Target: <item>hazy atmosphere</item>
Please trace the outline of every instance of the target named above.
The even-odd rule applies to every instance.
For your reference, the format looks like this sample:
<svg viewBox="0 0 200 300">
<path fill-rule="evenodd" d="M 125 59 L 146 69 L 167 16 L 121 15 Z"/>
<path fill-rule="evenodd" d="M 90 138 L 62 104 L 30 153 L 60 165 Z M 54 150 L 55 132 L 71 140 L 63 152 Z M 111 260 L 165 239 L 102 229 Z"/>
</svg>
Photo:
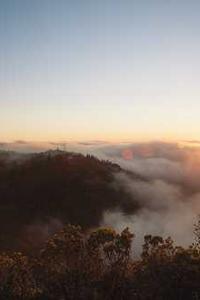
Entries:
<svg viewBox="0 0 200 300">
<path fill-rule="evenodd" d="M 101 209 L 98 214 L 100 220 L 99 224 L 113 227 L 120 230 L 127 226 L 133 230 L 137 235 L 136 239 L 138 243 L 137 248 L 137 253 L 142 245 L 143 235 L 147 233 L 165 236 L 166 237 L 170 236 L 174 238 L 178 244 L 184 245 L 188 245 L 192 242 L 193 236 L 193 226 L 198 214 L 200 213 L 200 148 L 197 141 L 185 142 L 181 144 L 161 142 L 125 143 L 111 143 L 102 141 L 78 142 L 74 143 L 70 142 L 60 143 L 51 142 L 47 143 L 31 143 L 24 141 L 16 141 L 12 143 L 1 143 L 1 149 L 23 153 L 39 153 L 50 149 L 53 151 L 68 151 L 78 153 L 94 155 L 95 157 L 118 164 L 122 169 L 130 171 L 137 177 L 131 177 L 121 173 L 115 175 L 115 184 L 121 186 L 131 194 L 134 208 L 135 201 L 141 206 L 137 212 L 131 210 L 125 212 L 120 209 L 120 202 L 112 207 L 102 206 L 103 214 Z M 75 210 L 80 210 L 76 206 Z"/>
<path fill-rule="evenodd" d="M 0 300 L 200 300 L 200 86 L 200 1 L 194 0 L 0 0 L 0 226 Z"/>
</svg>

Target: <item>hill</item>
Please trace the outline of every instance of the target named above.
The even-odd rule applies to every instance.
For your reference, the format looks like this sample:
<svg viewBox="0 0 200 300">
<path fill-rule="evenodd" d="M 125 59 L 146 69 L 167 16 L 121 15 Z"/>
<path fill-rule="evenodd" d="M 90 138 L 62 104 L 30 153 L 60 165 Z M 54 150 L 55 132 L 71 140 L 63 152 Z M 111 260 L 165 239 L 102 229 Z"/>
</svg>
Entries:
<svg viewBox="0 0 200 300">
<path fill-rule="evenodd" d="M 138 203 L 134 202 L 131 195 L 120 184 L 115 182 L 115 175 L 121 172 L 125 172 L 119 166 L 108 161 L 101 161 L 94 157 L 60 151 L 48 151 L 43 153 L 30 155 L 24 155 L 13 152 L 0 152 L 0 248 L 5 250 L 10 249 L 35 249 L 50 235 L 63 226 L 65 223 L 78 224 L 86 229 L 98 226 L 102 218 L 103 212 L 107 210 L 118 208 L 125 213 L 137 211 Z"/>
</svg>

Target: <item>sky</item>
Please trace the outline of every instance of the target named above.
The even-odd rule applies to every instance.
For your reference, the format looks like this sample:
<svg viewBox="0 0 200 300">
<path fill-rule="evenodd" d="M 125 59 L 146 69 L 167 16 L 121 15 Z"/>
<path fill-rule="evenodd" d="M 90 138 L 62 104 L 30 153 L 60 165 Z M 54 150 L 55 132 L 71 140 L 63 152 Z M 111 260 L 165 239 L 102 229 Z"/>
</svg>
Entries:
<svg viewBox="0 0 200 300">
<path fill-rule="evenodd" d="M 155 140 L 200 140 L 200 82 L 200 16 L 200 0 L 77 0 L 0 0 L 0 141 L 24 140 L 35 141 L 82 140 L 132 141 Z"/>
</svg>

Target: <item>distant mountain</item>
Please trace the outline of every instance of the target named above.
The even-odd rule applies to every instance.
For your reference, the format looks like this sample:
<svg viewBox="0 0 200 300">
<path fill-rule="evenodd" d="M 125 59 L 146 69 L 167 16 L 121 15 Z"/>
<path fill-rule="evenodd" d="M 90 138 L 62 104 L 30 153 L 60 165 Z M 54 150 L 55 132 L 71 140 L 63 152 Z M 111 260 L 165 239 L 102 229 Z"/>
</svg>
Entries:
<svg viewBox="0 0 200 300">
<path fill-rule="evenodd" d="M 42 241 L 65 223 L 80 224 L 85 229 L 98 226 L 102 220 L 102 216 L 105 211 L 118 208 L 125 213 L 133 212 L 138 209 L 138 204 L 134 202 L 130 194 L 120 184 L 115 182 L 115 175 L 121 172 L 125 172 L 119 166 L 108 161 L 101 161 L 91 155 L 85 156 L 78 154 L 65 152 L 57 150 L 55 151 L 48 151 L 40 154 L 24 155 L 13 152 L 0 152 L 0 249 L 6 249 L 37 248 Z"/>
</svg>

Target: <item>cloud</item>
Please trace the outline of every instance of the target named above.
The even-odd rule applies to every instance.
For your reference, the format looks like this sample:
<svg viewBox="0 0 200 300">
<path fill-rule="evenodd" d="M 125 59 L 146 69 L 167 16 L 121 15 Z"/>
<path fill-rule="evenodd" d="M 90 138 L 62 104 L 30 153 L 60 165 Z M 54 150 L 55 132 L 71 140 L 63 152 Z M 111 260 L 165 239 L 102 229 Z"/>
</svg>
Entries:
<svg viewBox="0 0 200 300">
<path fill-rule="evenodd" d="M 115 207 L 105 210 L 101 222 L 102 225 L 109 225 L 119 229 L 123 227 L 128 226 L 136 233 L 138 248 L 141 247 L 143 236 L 145 234 L 159 234 L 165 236 L 171 235 L 179 245 L 186 245 L 192 242 L 193 236 L 193 225 L 195 221 L 196 215 L 200 213 L 200 147 L 181 146 L 176 143 L 155 142 L 145 143 L 127 143 L 113 144 L 104 142 L 90 141 L 72 143 L 66 142 L 66 150 L 71 151 L 94 155 L 101 159 L 108 160 L 118 164 L 128 172 L 115 175 L 115 182 L 116 186 L 121 186 L 126 189 L 131 196 L 134 203 L 139 203 L 139 208 L 133 212 L 133 210 L 126 210 L 126 214 Z M 52 141 L 48 143 L 13 143 L 9 145 L 10 149 L 31 152 L 39 152 L 54 148 L 59 144 Z"/>
<path fill-rule="evenodd" d="M 119 146 L 112 151 L 111 147 L 105 151 L 111 159 L 119 164 L 120 166 L 141 176 L 137 181 L 123 173 L 116 175 L 116 181 L 123 185 L 132 195 L 132 198 L 139 203 L 140 209 L 133 214 L 125 214 L 120 211 L 108 211 L 104 213 L 102 224 L 108 226 L 112 226 L 120 230 L 124 227 L 129 226 L 136 234 L 136 252 L 141 250 L 142 241 L 145 234 L 152 234 L 166 236 L 171 236 L 177 243 L 184 246 L 193 242 L 193 225 L 200 210 L 200 152 L 198 148 L 180 147 L 174 144 L 159 143 L 151 143 L 147 144 L 133 144 L 125 146 L 133 152 L 133 158 L 129 160 L 124 159 L 122 152 L 124 147 Z"/>
<path fill-rule="evenodd" d="M 185 143 L 194 144 L 200 144 L 200 140 L 188 140 L 184 141 Z"/>
<path fill-rule="evenodd" d="M 13 143 L 15 144 L 19 144 L 24 145 L 28 143 L 27 141 L 23 140 L 17 140 Z"/>
<path fill-rule="evenodd" d="M 0 142 L 0 148 L 4 148 L 8 143 L 4 142 Z"/>
</svg>

